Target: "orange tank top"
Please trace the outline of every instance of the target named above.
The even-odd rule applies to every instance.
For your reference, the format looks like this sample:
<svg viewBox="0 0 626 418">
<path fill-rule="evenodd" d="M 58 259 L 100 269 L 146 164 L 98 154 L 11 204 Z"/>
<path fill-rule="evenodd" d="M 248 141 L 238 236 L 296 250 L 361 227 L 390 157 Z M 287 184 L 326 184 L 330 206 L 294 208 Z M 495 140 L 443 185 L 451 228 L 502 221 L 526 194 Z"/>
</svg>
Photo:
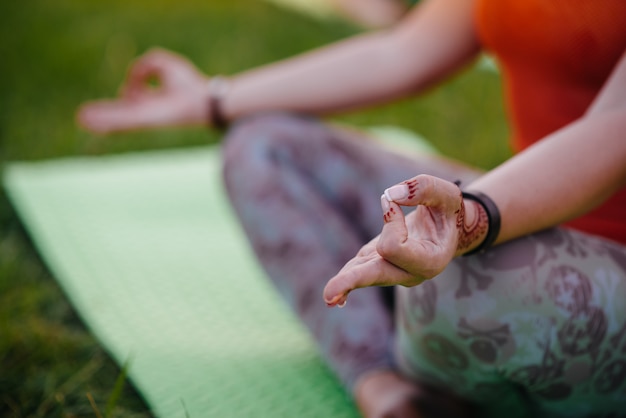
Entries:
<svg viewBox="0 0 626 418">
<path fill-rule="evenodd" d="M 477 0 L 476 16 L 478 33 L 484 48 L 495 56 L 501 67 L 507 108 L 512 130 L 512 144 L 515 151 L 520 151 L 552 132 L 582 116 L 601 88 L 626 49 L 626 0 Z M 595 210 L 566 224 L 566 226 L 608 238 L 626 244 L 626 187 Z"/>
</svg>

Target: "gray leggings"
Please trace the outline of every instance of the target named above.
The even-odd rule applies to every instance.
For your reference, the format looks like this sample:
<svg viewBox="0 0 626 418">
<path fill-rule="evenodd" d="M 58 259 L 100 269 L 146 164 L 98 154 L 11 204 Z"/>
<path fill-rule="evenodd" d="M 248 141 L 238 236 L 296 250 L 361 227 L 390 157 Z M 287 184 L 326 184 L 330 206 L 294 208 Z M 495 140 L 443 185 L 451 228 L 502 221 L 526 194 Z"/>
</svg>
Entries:
<svg viewBox="0 0 626 418">
<path fill-rule="evenodd" d="M 266 114 L 243 119 L 229 132 L 224 144 L 224 181 L 234 208 L 255 252 L 277 290 L 306 325 L 317 342 L 323 357 L 350 391 L 359 376 L 373 369 L 391 368 L 418 381 L 443 388 L 485 406 L 485 415 L 530 416 L 626 416 L 626 247 L 610 241 L 563 228 L 549 230 L 495 247 L 485 254 L 455 259 L 440 276 L 413 288 L 368 288 L 353 292 L 345 309 L 328 309 L 322 298 L 323 285 L 368 241 L 378 234 L 383 226 L 379 195 L 389 186 L 421 173 L 467 182 L 481 173 L 446 159 L 430 156 L 408 157 L 385 150 L 360 133 L 329 126 L 314 119 L 284 114 Z"/>
</svg>

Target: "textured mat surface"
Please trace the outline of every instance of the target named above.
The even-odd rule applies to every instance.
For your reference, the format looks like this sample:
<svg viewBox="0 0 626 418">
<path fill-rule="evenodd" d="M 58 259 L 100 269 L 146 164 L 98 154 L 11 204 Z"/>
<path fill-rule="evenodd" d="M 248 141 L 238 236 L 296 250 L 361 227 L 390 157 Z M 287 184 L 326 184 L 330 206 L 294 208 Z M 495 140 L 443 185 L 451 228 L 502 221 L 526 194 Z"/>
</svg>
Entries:
<svg viewBox="0 0 626 418">
<path fill-rule="evenodd" d="M 119 363 L 129 362 L 129 376 L 155 413 L 164 417 L 356 417 L 355 408 L 335 379 L 321 361 L 308 335 L 267 283 L 230 211 L 219 180 L 219 156 L 216 147 L 171 151 L 158 151 L 120 156 L 62 160 L 39 163 L 14 163 L 4 172 L 4 183 L 10 198 L 46 262 L 86 324 Z"/>
</svg>

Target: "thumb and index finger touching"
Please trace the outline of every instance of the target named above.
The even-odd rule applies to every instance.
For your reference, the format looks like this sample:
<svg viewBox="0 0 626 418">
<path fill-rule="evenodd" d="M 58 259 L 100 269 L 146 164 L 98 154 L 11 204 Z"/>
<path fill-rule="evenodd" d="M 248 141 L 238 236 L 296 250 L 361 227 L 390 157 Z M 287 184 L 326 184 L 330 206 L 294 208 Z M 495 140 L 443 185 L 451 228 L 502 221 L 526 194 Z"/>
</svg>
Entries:
<svg viewBox="0 0 626 418">
<path fill-rule="evenodd" d="M 159 100 L 159 88 L 167 87 L 169 82 L 167 78 L 172 78 L 176 68 L 186 65 L 184 59 L 173 53 L 159 48 L 155 48 L 136 59 L 129 67 L 126 78 L 120 89 L 118 98 L 90 101 L 83 103 L 78 109 L 76 115 L 77 123 L 88 130 L 101 134 L 154 127 L 167 126 L 171 117 L 171 108 L 165 100 Z M 150 81 L 155 81 L 153 86 Z"/>
<path fill-rule="evenodd" d="M 120 96 L 131 100 L 152 92 L 152 86 L 150 82 L 153 81 L 157 85 L 164 85 L 168 83 L 168 77 L 171 78 L 175 69 L 179 67 L 188 65 L 187 61 L 182 57 L 172 52 L 159 48 L 153 48 L 135 60 L 129 67 L 125 81 L 120 89 Z"/>
<path fill-rule="evenodd" d="M 119 98 L 91 100 L 81 104 L 77 110 L 76 117 L 77 123 L 84 128 L 95 133 L 104 134 L 138 128 L 145 125 L 149 125 L 151 117 L 150 112 L 145 110 L 146 106 L 139 101 L 151 93 L 147 82 L 151 78 L 160 79 L 162 72 L 160 61 L 163 60 L 161 51 L 151 51 L 136 59 L 129 67 L 126 77 L 119 90 Z"/>
<path fill-rule="evenodd" d="M 427 175 L 420 175 L 386 189 L 381 199 L 384 223 L 381 233 L 375 241 L 375 248 L 378 264 L 372 261 L 368 263 L 354 263 L 355 258 L 334 277 L 329 281 L 324 291 L 324 299 L 329 306 L 340 305 L 346 301 L 347 295 L 352 290 L 364 287 L 396 284 L 413 285 L 420 283 L 423 279 L 408 271 L 407 265 L 415 264 L 419 257 L 421 243 L 410 242 L 405 216 L 400 206 L 424 206 L 445 212 L 458 210 L 459 200 L 459 191 L 458 186 L 443 179 Z"/>
<path fill-rule="evenodd" d="M 457 185 L 437 177 L 426 175 L 420 175 L 386 189 L 381 199 L 385 221 L 377 247 L 379 254 L 388 261 L 415 274 L 425 273 L 429 271 L 428 265 L 437 260 L 430 260 L 440 251 L 434 251 L 440 243 L 436 238 L 446 226 L 445 219 L 451 216 L 456 216 L 460 210 L 460 191 Z M 426 209 L 419 213 L 421 219 L 417 222 L 413 221 L 412 228 L 421 227 L 420 231 L 410 239 L 406 220 L 400 206 L 421 206 Z"/>
</svg>

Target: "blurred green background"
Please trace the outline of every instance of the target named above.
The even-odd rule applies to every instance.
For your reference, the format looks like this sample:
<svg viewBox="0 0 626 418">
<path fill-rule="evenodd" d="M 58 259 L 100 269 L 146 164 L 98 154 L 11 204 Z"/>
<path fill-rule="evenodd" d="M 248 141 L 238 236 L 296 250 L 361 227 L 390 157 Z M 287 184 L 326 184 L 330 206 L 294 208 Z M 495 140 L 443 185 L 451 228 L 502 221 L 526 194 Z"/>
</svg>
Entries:
<svg viewBox="0 0 626 418">
<path fill-rule="evenodd" d="M 126 134 L 103 138 L 78 130 L 74 122 L 74 110 L 84 100 L 113 96 L 131 60 L 156 44 L 187 56 L 207 73 L 231 74 L 355 34 L 360 29 L 342 20 L 322 21 L 285 10 L 261 0 L 153 0 L 127 1 L 27 0 L 23 2 L 4 2 L 0 7 L 0 167 L 13 161 L 38 160 L 85 155 L 100 155 L 163 148 L 187 147 L 219 141 L 216 133 L 202 129 L 171 130 Z M 149 409 L 121 372 L 86 329 L 43 264 L 2 189 L 0 193 L 0 417 L 152 416 Z M 507 141 L 508 128 L 503 115 L 499 74 L 474 67 L 424 96 L 339 117 L 341 121 L 360 126 L 395 125 L 415 131 L 432 141 L 443 154 L 490 169 L 510 155 Z"/>
</svg>

